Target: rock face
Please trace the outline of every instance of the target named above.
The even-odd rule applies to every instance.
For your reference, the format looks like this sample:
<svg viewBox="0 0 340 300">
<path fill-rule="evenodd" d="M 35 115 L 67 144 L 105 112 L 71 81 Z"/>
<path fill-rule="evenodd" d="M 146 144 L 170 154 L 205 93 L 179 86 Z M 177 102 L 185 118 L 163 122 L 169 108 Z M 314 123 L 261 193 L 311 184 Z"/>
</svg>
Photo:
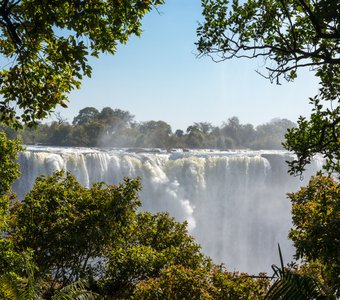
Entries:
<svg viewBox="0 0 340 300">
<path fill-rule="evenodd" d="M 21 198 L 32 186 L 36 177 L 42 174 L 50 174 L 54 171 L 64 169 L 73 173 L 81 183 L 87 186 L 96 181 L 103 181 L 116 184 L 126 176 L 141 178 L 143 189 L 140 195 L 143 205 L 142 209 L 153 212 L 167 211 L 179 221 L 187 221 L 190 232 L 202 246 L 204 252 L 213 258 L 216 263 L 224 263 L 228 269 L 254 273 L 262 271 L 270 272 L 270 266 L 274 263 L 278 263 L 277 243 L 280 243 L 286 262 L 290 260 L 294 250 L 286 237 L 291 224 L 290 217 L 290 205 L 285 193 L 297 190 L 300 185 L 305 184 L 300 179 L 288 176 L 285 161 L 291 158 L 290 153 L 277 151 L 230 151 L 226 152 L 216 151 L 175 151 L 170 153 L 158 151 L 135 152 L 116 149 L 112 150 L 105 149 L 36 147 L 28 147 L 26 151 L 21 153 L 19 159 L 23 175 L 14 188 Z"/>
</svg>

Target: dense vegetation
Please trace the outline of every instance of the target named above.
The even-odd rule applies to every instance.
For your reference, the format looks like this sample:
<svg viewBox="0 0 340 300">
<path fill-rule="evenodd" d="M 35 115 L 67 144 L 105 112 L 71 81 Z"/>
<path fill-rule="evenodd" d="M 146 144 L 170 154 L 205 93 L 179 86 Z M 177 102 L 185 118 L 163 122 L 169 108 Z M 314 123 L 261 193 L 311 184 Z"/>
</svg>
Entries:
<svg viewBox="0 0 340 300">
<path fill-rule="evenodd" d="M 16 131 L 8 127 L 0 125 L 0 129 L 4 131 L 12 138 L 20 138 L 24 144 L 34 144 L 60 146 L 114 147 L 136 147 L 159 148 L 203 148 L 226 149 L 244 148 L 255 149 L 283 149 L 282 143 L 287 129 L 296 127 L 294 123 L 286 119 L 274 119 L 270 122 L 256 127 L 250 124 L 241 124 L 237 117 L 230 118 L 224 123 L 218 127 L 206 122 L 194 123 L 184 131 L 179 129 L 173 132 L 170 125 L 163 121 L 136 122 L 130 112 L 106 107 L 100 111 L 92 107 L 86 107 L 80 111 L 70 124 L 59 115 L 57 115 L 57 120 L 49 124 L 40 124 L 35 128 L 26 128 Z"/>
<path fill-rule="evenodd" d="M 311 179 L 307 187 L 302 187 L 298 192 L 289 194 L 292 204 L 292 211 L 294 228 L 292 228 L 289 234 L 289 238 L 293 241 L 296 248 L 296 254 L 297 258 L 304 258 L 308 261 L 318 264 L 322 279 L 326 285 L 339 291 L 340 287 L 339 277 L 340 271 L 340 249 L 339 245 L 340 227 L 340 182 L 331 177 L 323 176 L 319 174 Z"/>
<path fill-rule="evenodd" d="M 254 279 L 246 275 L 232 273 L 212 264 L 188 234 L 185 225 L 177 223 L 166 214 L 138 213 L 138 191 L 140 187 L 138 179 L 129 179 L 117 186 L 96 183 L 88 188 L 81 186 L 71 174 L 56 173 L 48 177 L 38 177 L 32 191 L 19 203 L 9 187 L 19 174 L 15 159 L 21 144 L 0 134 L 0 297 L 6 299 L 112 299 L 123 298 L 146 299 L 282 299 L 335 299 L 334 294 L 340 295 L 339 260 L 339 239 L 340 107 L 340 2 L 331 0 L 274 0 L 246 1 L 202 0 L 205 22 L 198 27 L 198 49 L 202 55 L 212 55 L 223 60 L 236 57 L 265 57 L 269 79 L 279 82 L 282 77 L 293 81 L 300 67 L 310 67 L 320 81 L 319 93 L 310 99 L 313 109 L 310 119 L 300 117 L 296 128 L 289 129 L 284 146 L 298 156 L 290 165 L 290 173 L 301 174 L 315 153 L 322 153 L 326 160 L 323 168 L 328 172 L 317 174 L 304 189 L 289 195 L 293 205 L 293 227 L 290 234 L 302 264 L 277 269 L 278 280 L 269 289 L 267 278 Z M 100 51 L 115 52 L 117 43 L 125 43 L 131 34 L 140 34 L 140 19 L 154 6 L 163 2 L 142 0 L 120 1 L 43 1 L 29 0 L 17 1 L 5 0 L 0 5 L 0 54 L 9 62 L 1 69 L 0 104 L 0 118 L 5 124 L 20 128 L 20 120 L 31 126 L 46 116 L 58 105 L 64 106 L 69 92 L 80 84 L 82 76 L 90 76 L 91 69 L 87 62 L 87 55 L 97 56 Z M 26 129 L 21 135 L 36 139 L 54 125 L 54 140 L 61 140 L 69 134 L 74 142 L 78 136 L 89 145 L 99 145 L 103 142 L 118 143 L 116 132 L 136 129 L 136 146 L 169 147 L 158 142 L 171 135 L 171 128 L 162 121 L 133 124 L 128 112 L 125 121 L 129 126 L 113 123 L 112 112 L 119 113 L 108 108 L 100 112 L 91 109 L 79 113 L 72 126 L 59 121 L 50 126 L 40 125 L 38 136 Z M 216 135 L 219 147 L 246 146 L 243 133 L 248 134 L 247 125 L 241 125 L 233 117 L 219 129 L 227 128 L 223 134 Z M 188 128 L 187 132 L 176 131 L 174 136 L 183 138 L 189 147 L 204 146 L 205 139 L 214 138 L 213 129 L 207 123 L 198 123 Z M 95 138 L 99 131 L 102 135 L 100 142 Z M 95 119 L 100 116 L 100 122 L 87 121 Z M 264 138 L 270 135 L 265 131 Z"/>
<path fill-rule="evenodd" d="M 92 69 L 88 62 L 89 57 L 98 57 L 101 52 L 113 54 L 117 51 L 117 45 L 126 43 L 131 35 L 141 36 L 141 19 L 151 10 L 162 4 L 163 0 L 153 0 L 149 1 L 141 0 L 117 1 L 96 0 L 90 1 L 68 0 L 49 1 L 33 0 L 5 0 L 0 2 L 0 53 L 2 60 L 0 75 L 1 80 L 0 93 L 1 97 L 0 106 L 0 121 L 19 128 L 22 122 L 31 126 L 36 124 L 37 120 L 43 119 L 58 106 L 66 107 L 69 93 L 74 89 L 80 87 L 81 81 L 84 76 L 91 76 Z"/>
<path fill-rule="evenodd" d="M 322 153 L 327 160 L 325 167 L 328 171 L 340 173 L 340 70 L 340 1 L 326 0 L 279 0 L 243 1 L 207 0 L 202 1 L 204 21 L 197 29 L 198 37 L 197 47 L 201 56 L 207 55 L 218 61 L 240 58 L 256 59 L 263 58 L 263 68 L 257 71 L 272 82 L 280 83 L 283 78 L 291 82 L 298 74 L 299 69 L 308 68 L 319 80 L 319 93 L 306 100 L 310 102 L 312 111 L 310 118 L 300 117 L 296 128 L 289 131 L 286 137 L 285 148 L 296 153 L 297 159 L 290 163 L 290 170 L 296 174 L 301 173 L 316 153 Z"/>
</svg>

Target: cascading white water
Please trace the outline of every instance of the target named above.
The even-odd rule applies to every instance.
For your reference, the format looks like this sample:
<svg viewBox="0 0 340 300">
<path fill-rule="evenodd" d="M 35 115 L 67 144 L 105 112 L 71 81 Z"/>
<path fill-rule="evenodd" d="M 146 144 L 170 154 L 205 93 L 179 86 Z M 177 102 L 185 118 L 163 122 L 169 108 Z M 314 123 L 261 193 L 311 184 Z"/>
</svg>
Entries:
<svg viewBox="0 0 340 300">
<path fill-rule="evenodd" d="M 167 211 L 179 221 L 187 221 L 190 232 L 202 246 L 203 252 L 212 257 L 215 263 L 224 263 L 228 269 L 254 273 L 269 271 L 272 264 L 278 262 L 277 244 L 280 243 L 287 263 L 294 252 L 287 236 L 291 224 L 290 217 L 290 204 L 285 193 L 297 190 L 302 183 L 299 179 L 288 176 L 285 161 L 291 157 L 290 153 L 277 151 L 236 151 L 232 152 L 210 151 L 196 151 L 184 152 L 180 151 L 169 153 L 134 152 L 122 150 L 106 150 L 83 148 L 28 147 L 25 152 L 20 153 L 19 159 L 23 177 L 13 186 L 21 198 L 31 188 L 36 177 L 42 174 L 50 174 L 54 171 L 64 169 L 72 172 L 82 184 L 89 186 L 92 182 L 99 181 L 116 184 L 126 176 L 134 178 L 140 176 L 143 189 L 140 195 L 143 205 L 142 209 L 151 212 Z"/>
</svg>

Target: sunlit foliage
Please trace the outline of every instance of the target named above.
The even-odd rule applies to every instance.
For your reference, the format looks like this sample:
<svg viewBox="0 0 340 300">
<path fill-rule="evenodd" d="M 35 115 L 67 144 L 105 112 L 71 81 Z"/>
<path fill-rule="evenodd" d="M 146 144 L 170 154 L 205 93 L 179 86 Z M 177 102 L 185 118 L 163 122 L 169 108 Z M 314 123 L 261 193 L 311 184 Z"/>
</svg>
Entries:
<svg viewBox="0 0 340 300">
<path fill-rule="evenodd" d="M 89 57 L 98 57 L 100 52 L 115 53 L 119 43 L 126 43 L 130 35 L 141 35 L 141 18 L 157 5 L 162 4 L 162 0 L 147 1 L 143 0 L 117 1 L 94 0 L 88 1 L 67 0 L 53 1 L 27 0 L 18 1 L 7 0 L 0 3 L 0 54 L 5 63 L 0 71 L 0 94 L 2 98 L 0 105 L 0 121 L 20 128 L 20 121 L 32 126 L 40 119 L 44 118 L 59 105 L 63 107 L 67 107 L 68 95 L 73 89 L 80 87 L 81 79 L 85 76 L 91 76 L 91 67 L 88 62 Z"/>
</svg>

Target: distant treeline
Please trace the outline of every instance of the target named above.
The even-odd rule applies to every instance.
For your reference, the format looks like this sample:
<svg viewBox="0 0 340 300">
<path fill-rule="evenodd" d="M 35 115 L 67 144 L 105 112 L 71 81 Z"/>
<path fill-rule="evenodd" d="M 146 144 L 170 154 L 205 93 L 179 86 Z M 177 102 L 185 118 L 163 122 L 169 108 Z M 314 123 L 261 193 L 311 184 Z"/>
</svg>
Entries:
<svg viewBox="0 0 340 300">
<path fill-rule="evenodd" d="M 243 148 L 258 149 L 282 149 L 282 144 L 287 128 L 295 127 L 295 123 L 285 119 L 274 119 L 270 122 L 256 127 L 250 124 L 241 124 L 237 117 L 230 118 L 219 127 L 207 122 L 200 122 L 194 123 L 185 130 L 179 129 L 173 132 L 171 126 L 163 121 L 136 122 L 130 112 L 119 109 L 113 109 L 107 106 L 100 111 L 92 107 L 86 107 L 80 111 L 70 124 L 57 113 L 56 117 L 57 121 L 47 124 L 39 124 L 37 128 L 25 128 L 19 132 L 0 124 L 0 130 L 5 131 L 10 138 L 20 138 L 24 144 L 35 144 L 59 146 L 111 147 L 127 147 L 186 148 L 204 148 L 227 149 Z"/>
</svg>

